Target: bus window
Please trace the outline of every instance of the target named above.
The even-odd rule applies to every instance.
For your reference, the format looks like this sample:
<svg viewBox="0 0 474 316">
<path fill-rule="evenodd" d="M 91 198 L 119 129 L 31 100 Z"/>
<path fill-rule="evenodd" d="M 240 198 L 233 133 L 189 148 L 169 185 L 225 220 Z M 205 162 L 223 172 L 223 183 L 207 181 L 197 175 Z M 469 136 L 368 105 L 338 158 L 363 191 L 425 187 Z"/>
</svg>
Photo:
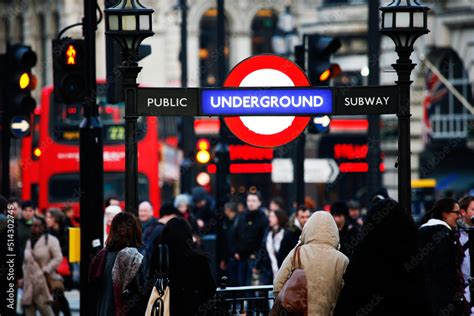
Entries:
<svg viewBox="0 0 474 316">
<path fill-rule="evenodd" d="M 51 177 L 49 183 L 49 202 L 74 202 L 79 200 L 80 191 L 79 182 L 79 174 L 75 173 L 69 173 L 67 174 L 59 174 Z M 110 173 L 106 172 L 104 175 L 104 197 L 112 196 L 116 196 L 123 201 L 125 197 L 124 190 L 124 173 Z M 149 200 L 149 182 L 146 176 L 142 174 L 138 174 L 138 196 L 139 200 Z"/>
<path fill-rule="evenodd" d="M 65 104 L 54 101 L 54 95 L 51 94 L 50 106 L 51 134 L 56 141 L 61 142 L 73 143 L 77 144 L 79 140 L 79 125 L 83 119 L 82 104 L 80 103 Z M 125 140 L 125 129 L 124 124 L 125 106 L 123 102 L 115 104 L 106 104 L 105 84 L 97 84 L 97 100 L 99 104 L 99 113 L 103 129 L 104 144 L 123 144 Z M 145 119 L 139 116 L 138 123 L 137 141 L 142 139 L 146 131 Z"/>
</svg>

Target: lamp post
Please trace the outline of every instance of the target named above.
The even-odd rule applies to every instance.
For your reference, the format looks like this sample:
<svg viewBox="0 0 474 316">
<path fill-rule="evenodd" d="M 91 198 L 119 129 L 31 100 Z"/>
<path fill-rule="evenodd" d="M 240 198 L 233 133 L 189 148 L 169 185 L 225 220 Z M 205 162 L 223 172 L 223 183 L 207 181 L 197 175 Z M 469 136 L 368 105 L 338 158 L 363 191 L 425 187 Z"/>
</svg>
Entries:
<svg viewBox="0 0 474 316">
<path fill-rule="evenodd" d="M 154 10 L 144 6 L 137 0 L 122 0 L 114 6 L 104 10 L 105 16 L 105 32 L 106 36 L 110 36 L 118 42 L 121 48 L 123 61 L 119 68 L 122 73 L 125 105 L 125 161 L 126 165 L 125 182 L 125 210 L 132 213 L 137 214 L 138 200 L 138 190 L 137 186 L 138 174 L 138 166 L 137 139 L 136 130 L 138 117 L 136 100 L 137 96 L 137 85 L 136 81 L 138 74 L 142 68 L 138 66 L 137 59 L 139 46 L 144 39 L 153 35 L 152 28 L 152 14 Z"/>
<path fill-rule="evenodd" d="M 398 119 L 398 194 L 399 201 L 403 209 L 411 214 L 411 172 L 410 131 L 410 86 L 412 82 L 410 76 L 412 71 L 416 65 L 410 58 L 415 41 L 421 36 L 428 33 L 427 23 L 427 19 L 429 8 L 420 4 L 417 0 L 395 0 L 386 6 L 379 9 L 382 11 L 382 26 L 380 32 L 390 37 L 395 42 L 395 49 L 399 57 L 395 64 L 392 65 L 398 76 L 396 83 L 399 87 L 400 91 L 400 102 L 397 115 Z"/>
</svg>

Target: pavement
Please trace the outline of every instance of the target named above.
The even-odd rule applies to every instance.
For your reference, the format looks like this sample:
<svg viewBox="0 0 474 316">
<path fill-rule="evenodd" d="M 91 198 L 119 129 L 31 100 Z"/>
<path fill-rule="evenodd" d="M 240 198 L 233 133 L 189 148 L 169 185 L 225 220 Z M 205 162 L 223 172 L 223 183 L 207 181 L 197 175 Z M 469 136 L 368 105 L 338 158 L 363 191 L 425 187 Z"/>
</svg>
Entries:
<svg viewBox="0 0 474 316">
<path fill-rule="evenodd" d="M 80 295 L 79 290 L 70 290 L 72 291 L 67 291 L 66 290 L 65 295 L 69 303 L 70 308 L 71 310 L 71 314 L 74 316 L 78 316 L 81 314 L 79 313 L 80 307 Z"/>
</svg>

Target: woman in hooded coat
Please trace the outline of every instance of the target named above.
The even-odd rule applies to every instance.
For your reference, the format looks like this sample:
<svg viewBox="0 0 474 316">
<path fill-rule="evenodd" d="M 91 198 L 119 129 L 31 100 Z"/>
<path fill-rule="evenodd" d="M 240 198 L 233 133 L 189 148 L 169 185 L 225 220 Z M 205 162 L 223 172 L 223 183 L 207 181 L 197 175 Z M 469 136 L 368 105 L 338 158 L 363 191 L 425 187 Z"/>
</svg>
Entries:
<svg viewBox="0 0 474 316">
<path fill-rule="evenodd" d="M 308 310 L 307 315 L 332 315 L 340 291 L 343 285 L 343 275 L 349 262 L 348 258 L 338 250 L 339 244 L 339 232 L 333 218 L 329 213 L 322 211 L 318 211 L 313 214 L 305 225 L 300 238 L 300 252 L 301 268 L 306 272 L 308 295 Z M 296 249 L 293 249 L 284 260 L 281 267 L 276 276 L 274 283 L 274 291 L 276 297 L 285 284 L 292 270 L 292 260 Z"/>
<path fill-rule="evenodd" d="M 360 232 L 349 245 L 355 248 L 348 267 L 344 277 L 344 287 L 340 295 L 334 314 L 338 316 L 366 315 L 403 316 L 415 315 L 420 316 L 429 314 L 429 307 L 424 303 L 423 294 L 423 276 L 421 264 L 417 261 L 418 248 L 417 241 L 417 228 L 411 216 L 401 208 L 399 203 L 391 199 L 384 199 L 376 204 L 370 209 Z"/>
</svg>

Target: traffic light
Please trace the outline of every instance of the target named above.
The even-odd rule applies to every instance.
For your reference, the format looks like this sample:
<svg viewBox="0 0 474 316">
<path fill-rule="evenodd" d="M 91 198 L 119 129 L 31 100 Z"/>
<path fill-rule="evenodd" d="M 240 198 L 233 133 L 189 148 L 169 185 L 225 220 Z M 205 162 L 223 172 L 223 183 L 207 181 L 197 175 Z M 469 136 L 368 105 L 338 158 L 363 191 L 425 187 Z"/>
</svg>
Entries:
<svg viewBox="0 0 474 316">
<path fill-rule="evenodd" d="M 334 37 L 317 34 L 305 34 L 303 37 L 303 51 L 307 53 L 303 62 L 309 78 L 313 86 L 317 86 L 328 85 L 330 79 L 340 74 L 341 70 L 338 64 L 331 63 L 330 60 L 331 55 L 337 51 L 341 47 L 341 43 L 339 39 Z"/>
<path fill-rule="evenodd" d="M 53 49 L 53 66 L 54 88 L 54 97 L 55 101 L 68 104 L 85 101 L 86 89 L 86 61 L 84 40 L 65 37 L 66 38 L 56 39 L 52 41 Z"/>
<path fill-rule="evenodd" d="M 211 159 L 210 149 L 210 144 L 209 140 L 205 138 L 202 138 L 197 141 L 196 146 L 196 154 L 195 161 L 198 163 L 196 167 L 196 183 L 200 185 L 206 187 L 210 184 L 211 178 L 208 172 L 207 167 Z"/>
<path fill-rule="evenodd" d="M 210 144 L 208 140 L 203 138 L 202 138 L 198 140 L 197 145 L 196 161 L 202 164 L 207 164 L 210 160 L 211 157 L 210 152 Z"/>
<path fill-rule="evenodd" d="M 20 44 L 18 44 L 7 47 L 7 71 L 8 81 L 6 93 L 8 104 L 8 111 L 10 118 L 17 116 L 24 116 L 28 121 L 36 106 L 36 102 L 31 95 L 31 91 L 36 88 L 37 80 L 35 76 L 32 72 L 32 68 L 36 65 L 37 59 L 36 53 L 28 46 Z"/>
</svg>

